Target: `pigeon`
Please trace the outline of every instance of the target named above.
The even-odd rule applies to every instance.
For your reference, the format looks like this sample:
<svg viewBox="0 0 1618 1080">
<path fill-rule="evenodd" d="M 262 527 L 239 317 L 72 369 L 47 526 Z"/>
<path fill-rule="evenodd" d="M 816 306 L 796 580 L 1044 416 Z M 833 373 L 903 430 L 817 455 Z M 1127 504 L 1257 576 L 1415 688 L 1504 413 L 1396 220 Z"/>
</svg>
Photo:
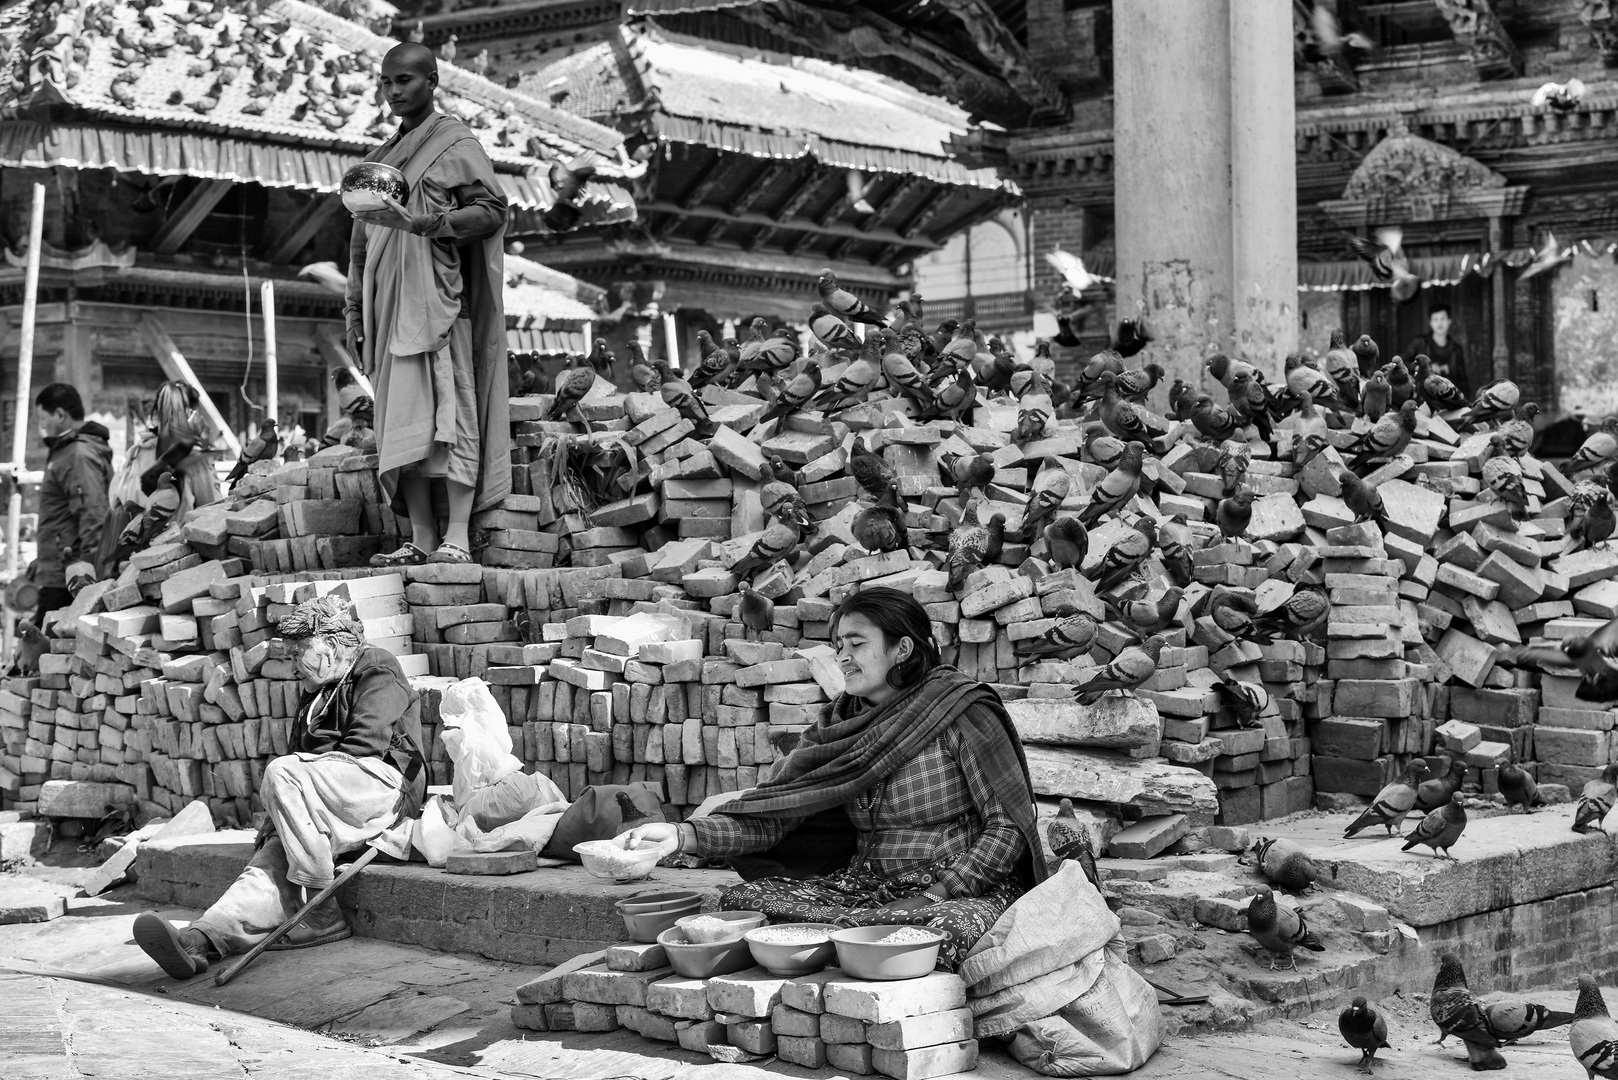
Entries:
<svg viewBox="0 0 1618 1080">
<path fill-rule="evenodd" d="M 747 640 L 756 641 L 764 633 L 774 629 L 774 602 L 756 591 L 749 582 L 743 581 L 741 592 L 737 605 L 737 620 L 742 624 Z"/>
<path fill-rule="evenodd" d="M 258 433 L 242 450 L 238 460 L 227 477 L 227 482 L 232 490 L 247 473 L 251 465 L 259 461 L 273 461 L 280 452 L 280 438 L 276 418 L 272 416 L 265 419 Z"/>
<path fill-rule="evenodd" d="M 834 273 L 829 267 L 821 271 L 817 283 L 817 289 L 822 301 L 828 309 L 847 320 L 880 327 L 885 325 L 886 320 L 851 292 L 841 288 Z"/>
<path fill-rule="evenodd" d="M 1610 1079 L 1618 1078 L 1618 1025 L 1613 1022 L 1595 979 L 1587 973 L 1578 977 L 1579 992 L 1569 1033 L 1569 1044 L 1574 1056 L 1585 1069 L 1590 1080 L 1599 1077 Z"/>
<path fill-rule="evenodd" d="M 1263 440 L 1268 441 L 1272 438 L 1272 405 L 1269 392 L 1256 376 L 1243 373 L 1234 378 L 1229 388 L 1232 416 L 1238 423 L 1252 425 Z"/>
<path fill-rule="evenodd" d="M 766 462 L 760 465 L 760 481 L 759 494 L 762 508 L 768 517 L 791 524 L 803 534 L 813 535 L 816 526 L 809 516 L 802 496 L 796 487 L 787 480 L 776 475 L 772 465 Z"/>
<path fill-rule="evenodd" d="M 1101 598 L 1109 617 L 1124 624 L 1139 640 L 1164 630 L 1175 620 L 1184 595 L 1184 589 L 1179 586 L 1172 587 L 1154 600 L 1148 594 L 1148 586 L 1143 583 L 1127 597 L 1116 600 L 1104 594 Z"/>
<path fill-rule="evenodd" d="M 1219 695 L 1222 702 L 1230 707 L 1235 714 L 1239 726 L 1253 728 L 1262 726 L 1261 715 L 1269 703 L 1269 694 L 1261 683 L 1224 678 L 1220 678 L 1211 685 Z"/>
<path fill-rule="evenodd" d="M 1084 524 L 1078 517 L 1064 516 L 1057 519 L 1044 528 L 1044 537 L 1049 549 L 1050 560 L 1057 569 L 1078 569 L 1085 560 L 1089 545 L 1088 533 Z"/>
<path fill-rule="evenodd" d="M 1514 412 L 1512 418 L 1502 423 L 1491 438 L 1491 451 L 1518 457 L 1529 451 L 1535 439 L 1534 419 L 1541 410 L 1536 402 L 1528 402 L 1519 406 Z"/>
<path fill-rule="evenodd" d="M 1234 416 L 1227 410 L 1216 404 L 1210 395 L 1202 394 L 1197 396 L 1191 408 L 1191 423 L 1204 438 L 1217 443 L 1227 440 L 1236 432 L 1238 425 Z"/>
<path fill-rule="evenodd" d="M 1600 778 L 1587 781 L 1584 785 L 1575 810 L 1573 830 L 1577 832 L 1586 832 L 1593 828 L 1604 832 L 1603 822 L 1618 800 L 1618 765 L 1606 765 Z"/>
<path fill-rule="evenodd" d="M 1361 1051 L 1359 1066 L 1363 1071 L 1371 1072 L 1377 1049 L 1391 1048 L 1387 1040 L 1387 1027 L 1385 1019 L 1369 1006 L 1364 996 L 1358 996 L 1339 1014 L 1339 1031 L 1344 1040 L 1351 1046 Z"/>
<path fill-rule="evenodd" d="M 1021 532 L 1023 542 L 1031 544 L 1046 524 L 1054 519 L 1056 512 L 1067 498 L 1072 488 L 1072 477 L 1055 457 L 1046 457 L 1033 483 L 1029 501 L 1024 510 Z"/>
<path fill-rule="evenodd" d="M 1505 456 L 1489 457 L 1483 462 L 1482 477 L 1484 485 L 1502 501 L 1508 505 L 1512 516 L 1519 519 L 1526 518 L 1529 513 L 1528 493 L 1525 486 L 1524 471 L 1520 462 L 1513 458 Z"/>
<path fill-rule="evenodd" d="M 1140 353 L 1149 343 L 1155 339 L 1146 320 L 1142 318 L 1120 320 L 1113 347 L 1120 356 L 1127 359 Z"/>
<path fill-rule="evenodd" d="M 1310 929 L 1302 912 L 1276 902 L 1272 888 L 1265 886 L 1250 901 L 1247 913 L 1248 932 L 1257 942 L 1271 953 L 1270 970 L 1275 970 L 1278 958 L 1290 960 L 1290 968 L 1296 971 L 1295 949 L 1300 947 L 1314 952 L 1324 952 L 1326 948 Z"/>
<path fill-rule="evenodd" d="M 849 528 L 862 549 L 872 553 L 901 550 L 906 546 L 908 537 L 902 502 L 896 487 L 891 486 L 871 507 L 863 509 L 856 515 Z"/>
<path fill-rule="evenodd" d="M 29 677 L 38 675 L 40 657 L 51 651 L 51 645 L 49 640 L 34 622 L 28 619 L 23 619 L 18 622 L 16 631 L 18 638 L 11 673 Z"/>
<path fill-rule="evenodd" d="M 1540 1031 L 1573 1023 L 1576 1014 L 1551 1010 L 1537 1003 L 1505 996 L 1483 1004 L 1468 988 L 1462 963 L 1454 953 L 1444 953 L 1441 958 L 1429 1002 L 1429 1015 L 1440 1031 L 1439 1046 L 1451 1035 L 1465 1042 L 1472 1068 L 1478 1071 L 1504 1068 L 1506 1063 L 1497 1049 Z"/>
<path fill-rule="evenodd" d="M 1384 416 L 1390 406 L 1392 392 L 1385 376 L 1377 371 L 1364 382 L 1362 389 L 1360 413 L 1374 424 Z"/>
<path fill-rule="evenodd" d="M 940 456 L 937 467 L 943 484 L 957 488 L 959 505 L 963 511 L 974 494 L 981 496 L 989 483 L 993 480 L 995 469 L 993 462 L 984 455 L 966 455 L 946 452 Z"/>
<path fill-rule="evenodd" d="M 1519 403 L 1521 394 L 1518 386 L 1510 380 L 1495 380 L 1478 390 L 1467 413 L 1456 421 L 1457 431 L 1472 431 L 1484 423 L 1496 423 L 1513 416 Z"/>
<path fill-rule="evenodd" d="M 1089 500 L 1079 513 L 1078 521 L 1087 528 L 1094 527 L 1102 518 L 1120 511 L 1139 491 L 1146 446 L 1138 441 L 1130 441 L 1125 447 L 1118 464 L 1093 489 Z"/>
<path fill-rule="evenodd" d="M 1328 348 L 1323 358 L 1326 372 L 1336 385 L 1339 397 L 1347 408 L 1358 410 L 1360 404 L 1361 376 L 1356 355 L 1347 347 L 1344 331 L 1340 328 L 1334 328 L 1331 333 Z"/>
<path fill-rule="evenodd" d="M 660 394 L 665 404 L 674 408 L 686 420 L 690 421 L 694 427 L 693 436 L 699 440 L 705 440 L 713 437 L 717 426 L 710 418 L 706 405 L 687 382 L 673 373 L 666 361 L 658 360 L 653 364 L 662 379 Z"/>
<path fill-rule="evenodd" d="M 1251 463 L 1251 448 L 1249 444 L 1231 441 L 1223 445 L 1215 464 L 1215 474 L 1219 476 L 1222 482 L 1222 495 L 1227 498 L 1234 495 L 1241 489 Z"/>
<path fill-rule="evenodd" d="M 895 397 L 909 398 L 922 410 L 932 408 L 933 396 L 930 387 L 910 359 L 894 347 L 885 352 L 881 361 L 881 366 L 888 390 Z"/>
<path fill-rule="evenodd" d="M 1605 704 L 1618 700 L 1618 664 L 1612 657 L 1618 653 L 1618 618 L 1607 622 L 1592 634 L 1565 638 L 1557 646 L 1507 646 L 1497 649 L 1497 657 L 1508 664 L 1541 669 L 1545 667 L 1577 668 L 1582 680 L 1574 693 L 1577 699 Z"/>
<path fill-rule="evenodd" d="M 1220 629 L 1238 638 L 1249 638 L 1252 634 L 1254 617 L 1257 613 L 1256 597 L 1252 590 L 1241 587 L 1217 585 L 1208 596 L 1206 613 Z"/>
<path fill-rule="evenodd" d="M 1252 506 L 1255 496 L 1251 491 L 1242 490 L 1227 498 L 1222 499 L 1216 504 L 1215 519 L 1220 534 L 1226 541 L 1240 539 L 1246 532 L 1252 520 L 1253 513 Z"/>
<path fill-rule="evenodd" d="M 1020 668 L 1044 660 L 1071 660 L 1089 652 L 1094 643 L 1098 628 L 1095 620 L 1089 615 L 1067 605 L 1057 611 L 1060 620 L 1037 638 L 1018 640 L 1013 647 Z"/>
<path fill-rule="evenodd" d="M 1402 453 L 1413 437 L 1416 426 L 1416 403 L 1412 400 L 1405 402 L 1398 412 L 1386 414 L 1343 452 L 1355 456 L 1349 467 L 1362 478 L 1377 466 Z"/>
<path fill-rule="evenodd" d="M 1087 827 L 1077 820 L 1071 799 L 1061 798 L 1058 805 L 1058 812 L 1047 824 L 1046 837 L 1051 852 L 1058 861 L 1073 859 L 1079 862 L 1087 878 L 1100 892 L 1101 888 L 1091 837 Z"/>
<path fill-rule="evenodd" d="M 597 375 L 595 371 L 583 357 L 575 355 L 569 357 L 556 380 L 554 398 L 545 420 L 554 421 L 564 419 L 594 385 Z"/>
<path fill-rule="evenodd" d="M 730 568 L 731 573 L 744 580 L 748 580 L 752 574 L 777 562 L 790 559 L 801 540 L 801 533 L 793 523 L 777 520 L 769 524 L 750 550 L 747 555 Z"/>
<path fill-rule="evenodd" d="M 1365 829 L 1380 825 L 1384 826 L 1388 836 L 1402 833 L 1402 823 L 1416 804 L 1416 788 L 1430 773 L 1425 761 L 1417 756 L 1409 762 L 1401 778 L 1383 787 L 1368 806 L 1345 830 L 1344 838 L 1351 838 Z"/>
<path fill-rule="evenodd" d="M 1450 850 L 1468 824 L 1461 793 L 1457 791 L 1452 794 L 1448 803 L 1425 816 L 1412 832 L 1400 850 L 1408 851 L 1419 845 L 1428 846 L 1436 854 L 1442 851 L 1442 857 L 1454 861 Z"/>
<path fill-rule="evenodd" d="M 1184 588 L 1192 584 L 1194 573 L 1193 557 L 1191 553 L 1194 539 L 1183 517 L 1176 515 L 1159 525 L 1160 541 L 1160 556 L 1171 581 L 1177 586 Z"/>
<path fill-rule="evenodd" d="M 1150 556 L 1157 539 L 1157 525 L 1151 517 L 1142 516 L 1135 521 L 1132 531 L 1123 534 L 1103 556 L 1097 564 L 1083 575 L 1096 582 L 1096 592 L 1105 592 L 1126 579 Z"/>
<path fill-rule="evenodd" d="M 1504 796 L 1508 806 L 1521 806 L 1525 812 L 1531 812 L 1533 807 L 1543 804 L 1535 779 L 1515 763 L 1509 762 L 1499 766 L 1497 770 L 1497 783 L 1500 793 Z"/>
<path fill-rule="evenodd" d="M 1415 401 L 1419 404 L 1417 386 L 1404 360 L 1396 355 L 1382 370 L 1390 386 L 1390 402 L 1393 409 L 1400 410 L 1406 401 Z"/>
<path fill-rule="evenodd" d="M 710 383 L 727 379 L 740 360 L 740 349 L 734 339 L 727 338 L 723 344 L 716 344 L 706 330 L 698 330 L 697 337 L 701 359 L 698 369 L 692 373 L 688 381 L 694 390 L 699 390 Z"/>
<path fill-rule="evenodd" d="M 1618 518 L 1615 514 L 1611 498 L 1604 493 L 1600 497 L 1594 498 L 1584 512 L 1569 520 L 1567 530 L 1571 542 L 1563 553 L 1568 554 L 1603 543 L 1618 531 Z"/>
<path fill-rule="evenodd" d="M 821 390 L 811 401 L 810 406 L 828 415 L 846 410 L 864 402 L 876 382 L 877 370 L 870 360 L 862 356 L 849 364 L 832 386 Z"/>
<path fill-rule="evenodd" d="M 1530 100 L 1532 107 L 1536 109 L 1548 108 L 1560 112 L 1568 112 L 1577 109 L 1582 102 L 1586 92 L 1585 85 L 1579 78 L 1570 78 L 1564 83 L 1548 82 L 1543 84 L 1535 91 Z"/>
<path fill-rule="evenodd" d="M 967 575 L 983 564 L 990 540 L 989 530 L 978 522 L 977 504 L 973 503 L 967 507 L 961 524 L 951 530 L 948 536 L 948 553 L 945 564 L 948 573 L 947 588 L 958 596 L 963 589 Z"/>
<path fill-rule="evenodd" d="M 1530 263 L 1521 270 L 1518 276 L 1518 282 L 1526 281 L 1571 259 L 1575 249 L 1571 246 L 1564 247 L 1558 244 L 1553 233 L 1547 231 L 1542 245 L 1536 250 Z"/>
<path fill-rule="evenodd" d="M 1320 873 L 1306 850 L 1294 841 L 1260 837 L 1255 840 L 1252 849 L 1259 871 L 1268 882 L 1294 892 L 1301 892 L 1313 885 Z"/>
<path fill-rule="evenodd" d="M 1330 603 L 1324 590 L 1319 588 L 1300 588 L 1275 610 L 1253 617 L 1251 632 L 1255 641 L 1280 637 L 1303 639 L 1308 637 L 1324 624 L 1330 610 Z"/>
<path fill-rule="evenodd" d="M 1257 369 L 1252 365 L 1244 361 L 1232 359 L 1224 353 L 1214 352 L 1204 362 L 1205 369 L 1228 390 L 1237 378 L 1244 375 L 1250 378 L 1257 373 Z"/>
<path fill-rule="evenodd" d="M 1418 354 L 1414 359 L 1417 396 L 1430 410 L 1434 415 L 1467 407 L 1468 403 L 1465 397 L 1448 378 L 1431 371 L 1431 359 L 1424 354 Z"/>
<path fill-rule="evenodd" d="M 1466 766 L 1463 758 L 1452 758 L 1445 756 L 1446 768 L 1442 775 L 1424 781 L 1418 786 L 1415 809 L 1424 814 L 1430 814 L 1449 803 L 1453 795 L 1459 792 L 1465 778 Z"/>
<path fill-rule="evenodd" d="M 107 561 L 110 567 L 115 567 L 135 553 L 146 549 L 152 542 L 173 520 L 179 509 L 181 498 L 173 471 L 165 470 L 141 512 L 127 524 L 119 534 L 117 544 Z"/>
<path fill-rule="evenodd" d="M 1044 255 L 1046 262 L 1062 279 L 1065 286 L 1075 298 L 1083 296 L 1084 291 L 1100 281 L 1085 269 L 1082 259 L 1060 248 L 1056 248 Z"/>
<path fill-rule="evenodd" d="M 1165 369 L 1155 363 L 1148 363 L 1143 368 L 1124 371 L 1116 377 L 1116 384 L 1121 394 L 1127 399 L 1137 404 L 1143 403 L 1146 398 L 1166 374 Z"/>
<path fill-rule="evenodd" d="M 832 313 L 822 302 L 812 305 L 808 322 L 810 331 L 829 349 L 834 350 L 842 349 L 860 351 L 861 341 L 839 315 Z"/>
<path fill-rule="evenodd" d="M 1380 527 L 1384 525 L 1386 515 L 1383 500 L 1376 488 L 1368 484 L 1352 471 L 1345 469 L 1338 472 L 1342 500 L 1355 515 L 1355 522 L 1373 521 Z"/>
<path fill-rule="evenodd" d="M 1151 679 L 1156 671 L 1158 659 L 1167 639 L 1160 635 L 1153 635 L 1137 646 L 1126 647 L 1108 664 L 1072 688 L 1074 698 L 1082 705 L 1093 705 L 1112 689 L 1133 697 L 1133 691 Z"/>
<path fill-rule="evenodd" d="M 1397 304 L 1406 304 L 1418 294 L 1422 280 L 1410 270 L 1408 261 L 1402 249 L 1402 230 L 1395 228 L 1378 229 L 1374 240 L 1353 236 L 1348 237 L 1350 246 L 1359 258 L 1369 264 L 1372 275 L 1379 280 L 1392 283 L 1392 297 Z"/>
<path fill-rule="evenodd" d="M 848 462 L 849 471 L 861 488 L 873 498 L 880 499 L 890 487 L 897 483 L 897 475 L 893 467 L 866 446 L 863 434 L 855 437 L 849 453 Z"/>
<path fill-rule="evenodd" d="M 1597 430 L 1588 435 L 1563 468 L 1564 475 L 1570 478 L 1583 471 L 1603 468 L 1618 459 L 1618 416 L 1612 416 L 1605 419 Z"/>
<path fill-rule="evenodd" d="M 759 424 L 784 418 L 804 408 L 821 387 L 822 373 L 819 362 L 811 360 L 806 363 L 804 370 L 793 376 L 782 389 L 774 404 L 760 417 Z"/>
<path fill-rule="evenodd" d="M 941 383 L 933 394 L 931 406 L 922 410 L 917 416 L 921 419 L 948 419 L 970 425 L 971 413 L 976 404 L 977 387 L 970 371 L 963 369 L 954 375 L 953 380 Z"/>
<path fill-rule="evenodd" d="M 1098 415 L 1105 428 L 1120 439 L 1149 443 L 1168 434 L 1170 430 L 1168 422 L 1145 408 L 1124 398 L 1118 388 L 1115 375 L 1109 371 L 1103 373 L 1098 384 L 1102 392 Z"/>
<path fill-rule="evenodd" d="M 1294 353 L 1287 356 L 1284 361 L 1285 379 L 1286 385 L 1292 396 L 1300 400 L 1306 396 L 1328 407 L 1341 408 L 1337 384 L 1330 376 L 1311 366 L 1300 356 Z"/>
<path fill-rule="evenodd" d="M 1192 409 L 1198 397 L 1195 393 L 1194 388 L 1177 377 L 1170 388 L 1169 395 L 1170 415 L 1175 419 L 1182 421 L 1190 421 Z"/>
<path fill-rule="evenodd" d="M 1380 348 L 1368 334 L 1363 334 L 1348 347 L 1358 363 L 1362 378 L 1369 379 L 1378 366 L 1378 361 L 1380 357 Z"/>
</svg>

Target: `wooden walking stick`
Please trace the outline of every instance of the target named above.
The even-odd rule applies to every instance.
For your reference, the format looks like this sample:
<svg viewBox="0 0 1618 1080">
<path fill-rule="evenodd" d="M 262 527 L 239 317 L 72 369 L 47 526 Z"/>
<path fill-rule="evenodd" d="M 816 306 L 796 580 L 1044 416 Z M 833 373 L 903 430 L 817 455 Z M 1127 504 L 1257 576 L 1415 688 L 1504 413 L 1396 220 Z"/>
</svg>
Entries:
<svg viewBox="0 0 1618 1080">
<path fill-rule="evenodd" d="M 234 978 L 272 945 L 286 935 L 289 931 L 376 857 L 379 851 L 373 846 L 367 848 L 360 856 L 342 870 L 333 882 L 307 901 L 304 906 L 232 964 L 222 969 L 215 977 L 215 986 L 224 986 Z"/>
</svg>

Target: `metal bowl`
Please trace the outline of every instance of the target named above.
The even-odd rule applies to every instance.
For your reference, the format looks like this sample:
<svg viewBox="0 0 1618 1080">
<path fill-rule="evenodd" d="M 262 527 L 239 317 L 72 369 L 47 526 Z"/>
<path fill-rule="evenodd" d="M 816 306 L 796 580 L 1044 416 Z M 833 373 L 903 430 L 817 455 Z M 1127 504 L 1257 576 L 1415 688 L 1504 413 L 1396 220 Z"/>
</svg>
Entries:
<svg viewBox="0 0 1618 1080">
<path fill-rule="evenodd" d="M 383 209 L 386 205 L 384 197 L 391 198 L 402 205 L 406 203 L 409 195 L 408 185 L 401 171 L 391 166 L 378 162 L 360 162 L 346 171 L 341 182 L 341 195 L 344 206 L 352 213 Z"/>
</svg>

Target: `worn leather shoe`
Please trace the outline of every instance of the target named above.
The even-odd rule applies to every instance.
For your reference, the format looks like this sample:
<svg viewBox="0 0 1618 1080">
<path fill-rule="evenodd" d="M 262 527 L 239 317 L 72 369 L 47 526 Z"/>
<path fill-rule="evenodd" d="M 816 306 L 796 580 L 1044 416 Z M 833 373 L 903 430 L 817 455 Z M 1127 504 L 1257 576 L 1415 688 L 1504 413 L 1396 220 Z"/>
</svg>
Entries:
<svg viewBox="0 0 1618 1080">
<path fill-rule="evenodd" d="M 335 897 L 330 897 L 303 920 L 296 924 L 277 942 L 267 947 L 267 951 L 285 951 L 313 947 L 341 940 L 352 936 L 352 931 L 337 904 Z"/>
<path fill-rule="evenodd" d="M 137 916 L 133 926 L 134 941 L 173 979 L 186 979 L 207 971 L 210 964 L 203 949 L 187 942 L 177 927 L 153 913 L 147 912 Z"/>
</svg>

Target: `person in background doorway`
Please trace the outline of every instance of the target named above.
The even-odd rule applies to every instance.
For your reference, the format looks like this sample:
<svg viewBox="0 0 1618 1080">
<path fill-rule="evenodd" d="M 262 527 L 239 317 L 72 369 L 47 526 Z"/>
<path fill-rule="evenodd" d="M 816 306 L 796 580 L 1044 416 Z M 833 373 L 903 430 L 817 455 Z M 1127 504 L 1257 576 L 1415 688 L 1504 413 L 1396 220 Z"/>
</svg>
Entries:
<svg viewBox="0 0 1618 1080">
<path fill-rule="evenodd" d="M 1452 335 L 1453 323 L 1451 310 L 1447 304 L 1437 304 L 1431 310 L 1428 317 L 1429 332 L 1414 339 L 1402 354 L 1408 365 L 1413 364 L 1414 357 L 1419 354 L 1426 354 L 1432 362 L 1431 372 L 1449 379 L 1464 396 L 1472 398 L 1473 388 L 1467 373 L 1464 346 Z"/>
<path fill-rule="evenodd" d="M 29 572 L 41 592 L 33 623 L 43 628 L 46 616 L 70 603 L 75 592 L 99 576 L 93 561 L 98 556 L 108 509 L 108 489 L 112 471 L 112 456 L 108 430 L 98 422 L 86 421 L 81 397 L 75 387 L 55 382 L 42 389 L 35 400 L 35 422 L 48 453 L 40 488 L 38 520 L 38 555 Z"/>
</svg>

